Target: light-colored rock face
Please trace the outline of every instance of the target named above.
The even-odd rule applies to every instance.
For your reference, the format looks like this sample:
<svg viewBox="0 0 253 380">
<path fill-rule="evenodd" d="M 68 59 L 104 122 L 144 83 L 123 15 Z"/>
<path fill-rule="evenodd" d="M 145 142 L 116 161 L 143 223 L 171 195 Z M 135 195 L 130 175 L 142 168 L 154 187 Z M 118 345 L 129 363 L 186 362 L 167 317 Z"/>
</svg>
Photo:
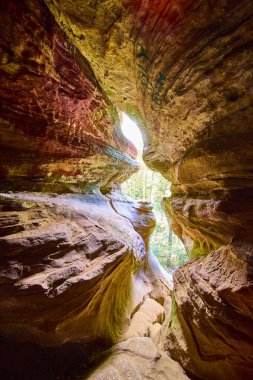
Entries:
<svg viewBox="0 0 253 380">
<path fill-rule="evenodd" d="M 90 341 L 96 337 L 113 342 L 117 341 L 124 325 L 128 326 L 128 315 L 136 306 L 147 293 L 152 293 L 152 281 L 160 282 L 158 278 L 145 276 L 146 286 L 141 277 L 141 272 L 147 263 L 145 244 L 142 238 L 134 229 L 131 221 L 116 211 L 110 198 L 102 195 L 68 196 L 32 195 L 28 193 L 11 196 L 3 196 L 1 202 L 1 235 L 0 239 L 1 261 L 1 333 L 6 336 L 17 337 L 21 340 L 29 340 L 45 345 L 57 345 L 70 341 Z M 142 292 L 138 292 L 137 298 L 132 300 L 131 285 L 133 281 L 139 281 L 139 288 L 143 287 Z M 161 298 L 162 291 L 158 294 Z"/>
<path fill-rule="evenodd" d="M 112 191 L 108 194 L 105 195 L 110 198 L 114 209 L 118 213 L 126 218 L 130 220 L 133 225 L 135 230 L 141 235 L 144 240 L 147 252 L 149 251 L 149 243 L 150 237 L 155 227 L 156 222 L 154 215 L 152 211 L 152 207 L 150 202 L 144 201 L 133 202 L 131 198 L 124 195 L 119 191 L 115 190 L 117 191 Z"/>
<path fill-rule="evenodd" d="M 252 350 L 253 340 L 248 328 L 252 323 L 252 309 L 245 312 L 246 302 L 243 293 L 252 301 L 252 205 L 252 136 L 253 109 L 252 104 L 252 74 L 253 6 L 252 1 L 155 1 L 130 1 L 78 2 L 80 9 L 73 7 L 73 2 L 46 0 L 56 19 L 74 44 L 89 61 L 100 84 L 113 103 L 136 117 L 143 129 L 145 143 L 144 158 L 149 166 L 159 171 L 172 182 L 172 198 L 164 200 L 164 208 L 172 220 L 174 230 L 183 240 L 192 259 L 210 254 L 207 258 L 178 269 L 175 275 L 175 299 L 173 323 L 182 327 L 170 331 L 168 344 L 173 354 L 191 373 L 204 379 L 217 377 L 221 379 L 252 377 Z M 225 286 L 228 294 L 233 294 L 235 304 L 221 296 L 219 289 Z M 235 269 L 234 257 L 240 257 L 240 272 Z M 197 265 L 204 265 L 200 275 L 195 274 Z M 211 344 L 206 343 L 204 336 L 208 336 Z"/>
<path fill-rule="evenodd" d="M 193 146 L 217 138 L 225 140 L 227 135 L 238 134 L 238 118 L 243 119 L 240 134 L 247 133 L 252 115 L 252 96 L 251 80 L 252 53 L 250 44 L 252 40 L 252 2 L 248 0 L 238 2 L 224 1 L 216 1 L 209 3 L 203 0 L 179 2 L 175 0 L 158 1 L 154 2 L 150 0 L 139 2 L 131 0 L 121 1 L 86 2 L 80 1 L 74 2 L 79 6 L 74 6 L 71 0 L 54 1 L 46 0 L 47 3 L 58 22 L 78 49 L 89 61 L 99 82 L 110 99 L 121 108 L 138 116 L 145 125 L 147 134 L 145 158 L 148 163 L 181 184 L 184 177 L 198 176 L 201 184 L 203 176 L 220 173 L 219 161 L 215 158 L 216 166 L 208 160 L 205 167 L 200 160 L 200 167 L 193 173 L 186 168 L 178 173 L 167 173 L 171 165 L 178 163 L 189 152 L 193 160 Z M 238 146 L 240 140 L 234 138 Z M 228 150 L 222 149 L 224 155 Z M 231 148 L 232 140 L 227 148 Z M 237 164 L 238 159 L 234 156 Z"/>
<path fill-rule="evenodd" d="M 151 339 L 142 337 L 143 338 L 132 338 L 116 345 L 111 349 L 109 357 L 89 375 L 84 377 L 83 379 L 94 380 L 114 379 L 115 380 L 127 379 L 136 380 L 148 379 L 153 380 L 161 380 L 165 379 L 172 380 L 184 380 L 188 379 L 179 364 L 174 361 L 162 352 L 159 351 Z"/>
<path fill-rule="evenodd" d="M 158 353 L 151 337 L 163 348 L 164 321 L 170 307 L 171 285 L 155 258 L 148 256 L 145 241 L 154 228 L 154 216 L 151 211 L 150 206 L 136 202 L 114 190 L 112 194 L 61 195 L 53 194 L 29 193 L 1 194 L 0 209 L 0 272 L 1 348 L 4 353 L 1 357 L 1 374 L 7 379 L 12 377 L 44 379 L 45 373 L 49 380 L 61 376 L 65 379 L 70 370 L 74 377 L 79 373 L 83 373 L 88 360 L 94 354 L 99 354 L 116 342 L 124 341 L 130 337 L 148 336 L 149 346 Z M 164 354 L 159 367 L 151 356 L 143 361 L 143 366 L 148 363 L 152 372 L 156 373 L 164 362 L 182 374 L 181 368 Z M 10 366 L 9 355 L 19 359 Z"/>
<path fill-rule="evenodd" d="M 252 142 L 253 136 L 252 77 L 253 1 L 159 0 L 45 1 L 46 5 L 36 0 L 3 1 L 1 5 L 1 83 L 2 113 L 0 137 L 1 151 L 0 173 L 2 190 L 23 189 L 59 192 L 78 192 L 87 188 L 100 187 L 105 196 L 87 195 L 84 209 L 76 210 L 65 198 L 53 206 L 32 200 L 19 207 L 15 202 L 3 209 L 2 239 L 3 273 L 2 291 L 9 301 L 3 301 L 5 319 L 0 328 L 14 337 L 21 332 L 30 339 L 48 344 L 59 344 L 67 340 L 92 339 L 98 335 L 113 342 L 119 334 L 118 328 L 125 329 L 125 337 L 132 339 L 147 333 L 158 343 L 164 335 L 157 315 L 166 305 L 157 301 L 167 294 L 156 263 L 146 257 L 149 236 L 154 226 L 154 221 L 148 205 L 143 203 L 133 204 L 118 194 L 107 194 L 109 189 L 123 181 L 137 169 L 134 148 L 124 140 L 119 131 L 117 109 L 123 110 L 138 120 L 144 136 L 144 159 L 151 168 L 159 171 L 172 182 L 172 197 L 164 199 L 163 204 L 175 231 L 185 244 L 192 261 L 176 270 L 172 318 L 166 343 L 172 354 L 192 375 L 202 379 L 249 379 L 253 377 L 252 297 L 252 233 L 253 229 Z M 25 314 L 28 299 L 32 312 Z M 139 309 L 131 318 L 130 311 Z M 89 240 L 95 234 L 95 242 Z M 140 324 L 142 314 L 145 322 Z M 108 317 L 103 311 L 108 308 Z"/>
</svg>

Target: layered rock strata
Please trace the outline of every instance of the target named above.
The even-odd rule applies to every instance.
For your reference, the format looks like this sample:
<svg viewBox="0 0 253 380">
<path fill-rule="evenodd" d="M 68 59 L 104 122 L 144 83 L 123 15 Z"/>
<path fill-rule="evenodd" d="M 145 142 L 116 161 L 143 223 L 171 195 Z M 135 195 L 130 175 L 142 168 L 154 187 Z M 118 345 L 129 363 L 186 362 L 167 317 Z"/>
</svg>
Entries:
<svg viewBox="0 0 253 380">
<path fill-rule="evenodd" d="M 106 194 L 113 185 L 121 182 L 136 170 L 133 148 L 124 141 L 117 128 L 116 107 L 125 111 L 138 120 L 144 136 L 144 159 L 150 167 L 162 173 L 172 184 L 172 198 L 164 200 L 164 206 L 174 229 L 184 242 L 192 261 L 178 269 L 174 276 L 175 285 L 173 311 L 167 344 L 172 354 L 192 375 L 202 379 L 250 379 L 253 375 L 252 335 L 250 329 L 252 322 L 252 219 L 252 136 L 253 109 L 252 105 L 253 21 L 253 5 L 251 0 L 232 1 L 228 0 L 166 1 L 106 0 L 102 2 L 62 1 L 46 0 L 47 8 L 44 3 L 34 0 L 27 0 L 23 2 L 1 1 L 2 32 L 1 96 L 3 114 L 1 124 L 1 188 L 77 192 L 97 185 Z M 30 240 L 25 226 L 23 239 L 16 240 L 14 235 L 22 232 L 10 229 L 12 225 L 19 229 L 17 220 L 25 210 L 14 213 L 12 223 L 7 216 L 3 241 L 4 252 L 11 252 L 18 256 L 36 246 L 41 247 L 41 239 L 34 231 Z M 38 335 L 47 344 L 85 337 L 85 328 L 78 331 L 55 315 L 48 323 L 48 332 Z M 18 260 L 17 270 L 9 257 L 5 268 L 4 288 L 10 296 L 25 264 Z M 123 207 L 117 197 L 107 196 L 111 212 L 117 210 L 128 224 L 133 216 L 132 206 Z M 154 275 L 153 271 L 143 271 L 132 287 L 132 294 L 141 294 L 142 284 Z M 55 247 L 59 235 L 64 244 L 70 245 L 67 237 L 56 231 L 52 240 L 46 232 L 49 246 Z M 32 332 L 27 328 L 33 339 L 37 339 L 37 330 L 47 325 L 36 317 Z M 109 227 L 108 236 L 117 244 L 123 243 L 119 233 Z M 71 292 L 64 282 L 52 287 L 53 294 L 61 289 L 65 295 Z M 38 286 L 30 277 L 19 289 L 25 293 L 29 287 Z M 15 302 L 5 303 L 6 313 L 17 314 Z M 105 337 L 114 336 L 114 330 L 108 333 L 108 327 L 102 323 L 101 334 Z M 54 222 L 63 214 L 66 220 L 65 210 L 54 213 L 51 209 L 50 216 Z M 40 291 L 50 291 L 50 280 L 39 284 Z M 38 270 L 44 253 L 39 249 L 35 259 Z M 76 304 L 67 319 L 79 318 Z M 128 269 L 134 270 L 122 252 L 122 262 L 128 262 Z M 115 289 L 110 287 L 111 297 L 117 297 Z M 105 263 L 109 260 L 107 247 L 104 256 Z M 122 314 L 117 321 L 124 325 L 124 318 Z M 99 303 L 94 295 L 91 305 Z M 9 331 L 14 334 L 15 321 Z M 129 289 L 129 283 L 125 290 L 126 300 Z M 80 325 L 85 318 L 85 312 L 80 318 Z M 124 271 L 125 284 L 129 279 Z M 138 325 L 138 317 L 131 323 Z M 71 219 L 67 228 L 73 228 Z M 49 312 L 46 302 L 45 315 Z"/>
<path fill-rule="evenodd" d="M 89 63 L 79 52 L 59 27 L 43 2 L 35 0 L 28 0 L 23 2 L 11 1 L 1 1 L 1 38 L 0 42 L 1 54 L 0 79 L 1 115 L 0 144 L 1 148 L 0 165 L 1 189 L 64 192 L 79 192 L 93 185 L 108 186 L 114 182 L 121 182 L 138 169 L 138 165 L 133 159 L 136 155 L 136 150 L 123 136 L 119 126 L 120 120 L 116 109 L 104 94 L 93 73 Z"/>
<path fill-rule="evenodd" d="M 133 280 L 142 283 L 140 268 L 148 265 L 144 240 L 134 229 L 130 220 L 116 212 L 109 197 L 92 194 L 84 196 L 21 195 L 1 197 L 1 235 L 0 239 L 1 259 L 1 334 L 21 340 L 29 340 L 45 346 L 58 345 L 70 341 L 90 341 L 96 337 L 113 342 L 117 341 L 124 325 L 128 325 L 129 315 L 147 293 L 152 292 L 152 278 L 146 275 L 146 284 L 142 284 L 143 290 L 138 293 L 137 299 L 132 301 L 131 286 Z M 136 272 L 136 280 L 131 277 Z M 158 277 L 153 280 L 159 282 Z M 161 296 L 162 292 L 157 297 Z"/>
<path fill-rule="evenodd" d="M 236 242 L 214 251 L 204 258 L 184 265 L 174 273 L 174 303 L 169 335 L 167 339 L 167 346 L 171 351 L 172 357 L 178 358 L 185 368 L 191 373 L 198 374 L 199 378 L 212 379 L 216 376 L 219 379 L 250 379 L 253 371 L 253 348 L 252 344 L 253 338 L 252 328 L 253 318 L 252 298 L 253 294 L 252 279 L 252 245 Z"/>
<path fill-rule="evenodd" d="M 173 324 L 181 327 L 170 332 L 168 343 L 173 354 L 191 373 L 204 379 L 217 377 L 224 380 L 229 376 L 242 379 L 252 377 L 252 348 L 253 342 L 249 327 L 252 322 L 252 313 L 243 294 L 252 299 L 252 209 L 251 204 L 253 195 L 252 176 L 252 124 L 253 120 L 252 93 L 252 76 L 253 6 L 251 1 L 186 1 L 104 2 L 95 6 L 87 3 L 82 6 L 82 13 L 71 9 L 71 1 L 59 2 L 48 0 L 48 4 L 56 19 L 83 55 L 88 58 L 93 66 L 97 77 L 110 99 L 138 119 L 145 139 L 144 159 L 150 167 L 161 172 L 172 184 L 172 197 L 164 201 L 164 207 L 171 219 L 174 230 L 183 240 L 192 259 L 208 255 L 208 257 L 178 269 L 175 275 L 175 286 Z M 106 24 L 100 22 L 105 14 L 107 10 Z M 86 15 L 90 12 L 94 16 L 87 21 Z M 204 270 L 199 273 L 198 266 L 203 266 Z M 211 342 L 207 346 L 205 334 Z"/>
</svg>

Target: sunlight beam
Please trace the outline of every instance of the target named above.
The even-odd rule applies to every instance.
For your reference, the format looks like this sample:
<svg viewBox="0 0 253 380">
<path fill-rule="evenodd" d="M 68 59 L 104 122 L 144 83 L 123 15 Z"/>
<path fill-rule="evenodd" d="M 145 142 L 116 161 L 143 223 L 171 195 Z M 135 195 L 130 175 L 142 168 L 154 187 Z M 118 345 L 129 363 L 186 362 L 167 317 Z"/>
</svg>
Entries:
<svg viewBox="0 0 253 380">
<path fill-rule="evenodd" d="M 140 130 L 134 121 L 129 118 L 123 111 L 122 114 L 122 120 L 121 129 L 125 137 L 131 142 L 132 142 L 138 151 L 139 155 L 143 150 L 143 139 Z"/>
</svg>

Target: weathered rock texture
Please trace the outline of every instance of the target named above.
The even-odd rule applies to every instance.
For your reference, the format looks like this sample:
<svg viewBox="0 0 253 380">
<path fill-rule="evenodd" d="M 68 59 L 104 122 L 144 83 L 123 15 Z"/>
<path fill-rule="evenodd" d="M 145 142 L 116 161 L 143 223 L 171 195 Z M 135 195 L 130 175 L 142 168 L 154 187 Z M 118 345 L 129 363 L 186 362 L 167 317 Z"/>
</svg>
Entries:
<svg viewBox="0 0 253 380">
<path fill-rule="evenodd" d="M 148 208 L 114 191 L 113 194 L 60 195 L 46 195 L 31 193 L 1 194 L 0 211 L 0 312 L 1 321 L 0 334 L 5 338 L 0 344 L 2 360 L 0 374 L 7 379 L 17 375 L 22 379 L 32 375 L 40 379 L 43 372 L 51 380 L 60 374 L 64 380 L 69 367 L 74 374 L 82 368 L 93 352 L 98 353 L 114 343 L 133 337 L 149 336 L 154 337 L 159 345 L 164 328 L 165 314 L 170 310 L 170 299 L 171 287 L 156 260 L 148 257 L 144 240 L 154 227 L 154 216 Z M 21 349 L 21 357 L 31 356 L 38 365 L 37 369 L 20 360 L 18 369 L 16 365 L 10 366 L 5 350 L 11 355 L 19 355 Z M 25 343 L 32 342 L 44 347 L 63 346 L 58 351 L 47 348 L 43 350 Z M 58 363 L 65 356 L 63 369 Z M 80 342 L 80 346 L 71 346 L 70 342 Z M 12 339 L 18 341 L 17 349 Z M 119 211 L 125 209 L 126 216 Z M 135 323 L 142 317 L 142 323 Z"/>
<path fill-rule="evenodd" d="M 103 93 L 87 61 L 72 44 L 56 23 L 45 5 L 41 2 L 34 0 L 28 0 L 23 2 L 13 1 L 1 1 L 1 38 L 0 42 L 1 54 L 0 76 L 1 116 L 0 144 L 1 148 L 0 165 L 1 189 L 15 189 L 66 191 L 79 191 L 93 184 L 108 187 L 113 181 L 120 182 L 131 175 L 139 167 L 130 156 L 135 157 L 136 149 L 124 139 L 120 131 L 118 114 L 115 108 Z"/>
<path fill-rule="evenodd" d="M 112 205 L 116 212 L 125 217 L 131 221 L 133 225 L 135 230 L 141 235 L 145 243 L 146 249 L 148 253 L 149 250 L 149 243 L 150 237 L 155 227 L 155 220 L 154 215 L 152 211 L 152 207 L 150 203 L 146 201 L 137 201 L 133 202 L 131 198 L 124 195 L 118 191 L 112 191 L 106 195 L 112 200 Z"/>
<path fill-rule="evenodd" d="M 172 329 L 168 339 L 173 355 L 192 373 L 204 379 L 217 377 L 223 379 L 230 377 L 243 379 L 253 377 L 253 341 L 249 329 L 253 317 L 252 310 L 248 309 L 243 294 L 252 300 L 252 250 L 253 212 L 252 208 L 253 188 L 252 175 L 253 169 L 252 132 L 253 112 L 252 75 L 253 53 L 253 4 L 250 0 L 234 1 L 130 1 L 79 2 L 79 7 L 73 7 L 72 1 L 58 1 L 46 0 L 56 19 L 74 44 L 89 61 L 99 82 L 110 99 L 117 105 L 137 118 L 142 127 L 145 141 L 144 159 L 151 168 L 158 170 L 172 182 L 172 197 L 164 201 L 164 207 L 173 220 L 173 228 L 185 243 L 190 257 L 195 259 L 210 254 L 207 258 L 178 269 L 175 275 L 175 285 L 174 324 L 179 323 L 182 333 Z M 199 265 L 209 271 L 196 271 Z M 210 342 L 206 348 L 205 334 Z"/>
<path fill-rule="evenodd" d="M 133 149 L 118 132 L 116 108 L 126 111 L 140 122 L 145 142 L 144 159 L 150 167 L 161 172 L 172 184 L 172 198 L 164 200 L 164 207 L 172 222 L 173 228 L 185 243 L 191 259 L 196 259 L 175 271 L 175 281 L 173 314 L 167 342 L 173 356 L 193 375 L 203 379 L 251 379 L 253 375 L 252 299 L 253 165 L 253 96 L 252 92 L 253 38 L 253 4 L 251 0 L 161 0 L 47 1 L 27 0 L 22 2 L 1 0 L 1 36 L 2 40 L 1 91 L 3 116 L 1 123 L 1 189 L 36 189 L 62 192 L 82 190 L 95 184 L 105 193 L 136 170 Z M 88 330 L 84 326 L 88 317 L 85 301 L 74 290 L 83 291 L 82 271 L 85 264 L 79 252 L 73 253 L 74 274 L 62 275 L 58 267 L 51 267 L 49 255 L 56 253 L 58 243 L 71 252 L 69 239 L 78 239 L 79 227 L 75 224 L 84 222 L 84 210 L 80 222 L 75 210 L 73 219 L 57 206 L 57 211 L 49 207 L 46 219 L 54 221 L 49 234 L 43 224 L 28 226 L 21 216 L 33 211 L 21 208 L 6 218 L 2 242 L 9 263 L 4 267 L 3 293 L 11 298 L 4 304 L 6 318 L 1 326 L 12 335 L 21 330 L 35 338 L 50 343 L 86 337 L 86 333 L 93 333 L 99 319 L 99 333 L 104 337 L 113 336 L 116 330 L 109 331 L 107 323 L 95 310 L 103 306 L 102 290 L 114 302 L 123 290 L 106 286 L 116 275 L 123 278 L 125 300 L 130 292 L 130 273 L 124 269 L 134 270 L 133 261 L 146 256 L 142 239 L 143 256 L 137 248 L 129 256 L 129 238 L 140 236 L 132 229 L 126 242 L 121 235 L 121 229 L 114 227 L 122 217 L 128 225 L 139 214 L 144 224 L 134 221 L 135 229 L 142 233 L 148 247 L 147 222 L 153 229 L 153 221 L 148 221 L 150 211 L 139 204 L 134 217 L 132 204 L 122 205 L 120 196 L 96 197 L 93 215 L 101 215 L 104 205 L 109 213 L 102 227 L 97 216 L 93 227 L 100 242 L 100 227 L 105 228 L 107 234 L 104 254 L 94 253 L 95 260 L 104 268 L 100 274 L 89 267 L 87 283 L 94 277 L 96 293 L 85 293 L 94 317 Z M 159 323 L 155 315 L 151 318 L 146 310 L 145 296 L 147 288 L 141 286 L 160 270 L 145 270 L 134 279 L 132 296 L 154 323 Z M 35 300 L 31 305 L 34 322 L 24 310 L 23 297 L 15 297 L 16 292 L 27 294 L 34 288 L 34 293 L 25 298 Z M 66 314 L 50 313 L 61 297 L 74 307 Z M 111 309 L 109 321 L 116 319 L 115 328 L 124 325 L 125 315 L 120 305 L 121 315 Z M 130 324 L 132 337 L 139 331 L 139 320 L 136 315 Z M 19 312 L 23 319 L 20 330 L 14 319 Z M 41 279 L 34 282 L 33 271 L 40 273 L 42 264 Z M 111 244 L 120 246 L 111 254 Z M 59 260 L 68 260 L 62 251 Z M 160 289 L 152 299 L 158 300 Z M 87 248 L 87 256 L 94 254 Z M 29 214 L 29 219 L 39 218 Z M 86 236 L 82 231 L 80 240 Z M 42 261 L 45 254 L 46 264 Z"/>
<path fill-rule="evenodd" d="M 87 375 L 82 379 L 97 380 L 111 379 L 118 380 L 124 379 L 139 380 L 143 379 L 158 380 L 166 379 L 171 380 L 184 380 L 189 378 L 183 373 L 181 366 L 177 363 L 167 356 L 164 352 L 160 352 L 150 338 L 141 337 L 143 338 L 133 338 L 125 341 L 114 346 L 107 354 L 109 357 L 89 375 Z"/>
<path fill-rule="evenodd" d="M 142 300 L 146 294 L 152 292 L 152 278 L 146 276 L 146 286 L 141 278 L 140 268 L 148 265 L 144 240 L 134 229 L 130 220 L 116 212 L 111 199 L 101 195 L 71 196 L 50 196 L 22 194 L 13 199 L 9 196 L 3 197 L 1 203 L 1 235 L 0 239 L 1 261 L 1 333 L 6 336 L 17 337 L 21 340 L 29 340 L 44 345 L 58 345 L 70 341 L 89 341 L 97 337 L 114 343 L 122 331 L 124 324 L 128 325 L 129 314 Z M 143 289 L 138 295 L 138 300 L 132 300 L 131 285 L 132 281 L 139 281 Z M 134 271 L 138 279 L 132 278 Z M 158 278 L 153 278 L 153 282 L 159 282 Z M 157 295 L 152 297 L 161 297 L 162 292 Z M 131 308 L 131 301 L 136 303 Z"/>
<path fill-rule="evenodd" d="M 252 374 L 253 352 L 252 343 L 253 339 L 252 320 L 253 309 L 252 304 L 252 284 L 250 280 L 248 264 L 249 259 L 252 254 L 252 246 L 236 242 L 214 251 L 204 258 L 184 265 L 175 272 L 174 279 L 175 292 L 174 290 L 175 304 L 174 313 L 172 317 L 170 334 L 167 340 L 169 348 L 173 357 L 177 357 L 191 373 L 198 373 L 199 378 L 208 379 L 216 378 L 221 379 L 250 379 Z"/>
</svg>

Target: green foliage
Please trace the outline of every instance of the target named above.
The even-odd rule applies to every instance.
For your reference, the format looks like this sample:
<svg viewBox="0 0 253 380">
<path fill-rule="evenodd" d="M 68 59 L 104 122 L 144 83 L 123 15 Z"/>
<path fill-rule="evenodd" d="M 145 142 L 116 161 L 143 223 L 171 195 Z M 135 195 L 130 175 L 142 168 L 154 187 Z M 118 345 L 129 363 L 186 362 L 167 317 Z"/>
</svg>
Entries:
<svg viewBox="0 0 253 380">
<path fill-rule="evenodd" d="M 168 221 L 161 206 L 161 201 L 163 197 L 170 196 L 170 183 L 158 173 L 150 171 L 141 159 L 141 167 L 140 171 L 136 173 L 122 185 L 122 191 L 127 195 L 135 199 L 149 200 L 152 204 L 154 213 L 156 217 L 156 227 L 151 238 L 151 250 L 156 256 L 163 267 L 168 268 L 172 266 L 181 264 L 188 258 L 182 243 L 173 232 L 170 228 Z"/>
</svg>

